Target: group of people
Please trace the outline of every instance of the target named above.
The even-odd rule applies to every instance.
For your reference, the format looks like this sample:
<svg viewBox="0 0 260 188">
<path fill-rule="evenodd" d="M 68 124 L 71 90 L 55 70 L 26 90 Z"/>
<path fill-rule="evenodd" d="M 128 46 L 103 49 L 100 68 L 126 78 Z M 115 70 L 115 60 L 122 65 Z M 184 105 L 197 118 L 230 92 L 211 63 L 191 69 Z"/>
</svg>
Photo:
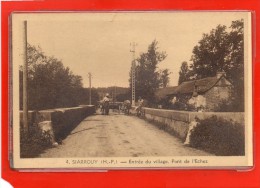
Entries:
<svg viewBox="0 0 260 188">
<path fill-rule="evenodd" d="M 192 96 L 191 98 L 187 98 L 183 100 L 178 99 L 176 96 L 171 99 L 170 102 L 172 106 L 170 106 L 174 109 L 181 110 L 185 110 L 196 111 L 201 112 L 205 111 L 206 105 L 206 98 L 204 96 L 200 95 L 196 92 L 193 92 Z"/>
<path fill-rule="evenodd" d="M 100 107 L 102 115 L 108 115 L 109 113 L 109 107 L 110 109 L 109 105 L 110 99 L 108 92 L 100 103 Z M 121 110 L 122 111 L 126 114 L 128 115 L 130 114 L 130 110 L 132 107 L 130 100 L 125 100 L 121 105 L 120 104 L 118 109 L 120 113 Z M 138 116 L 141 116 L 142 114 L 142 108 L 144 104 L 144 100 L 140 97 L 138 99 L 138 104 L 135 108 L 135 110 Z"/>
<path fill-rule="evenodd" d="M 194 92 L 192 96 L 188 101 L 188 104 L 194 107 L 195 110 L 199 112 L 203 112 L 205 110 L 206 106 L 206 98 L 204 96 L 200 95 L 196 92 Z"/>
</svg>

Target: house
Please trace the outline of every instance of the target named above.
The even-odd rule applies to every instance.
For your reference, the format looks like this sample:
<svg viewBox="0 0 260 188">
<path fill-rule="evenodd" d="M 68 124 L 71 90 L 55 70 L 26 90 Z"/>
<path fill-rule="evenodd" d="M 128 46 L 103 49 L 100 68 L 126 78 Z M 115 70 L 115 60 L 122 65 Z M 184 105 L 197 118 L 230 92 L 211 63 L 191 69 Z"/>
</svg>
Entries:
<svg viewBox="0 0 260 188">
<path fill-rule="evenodd" d="M 173 93 L 178 86 L 170 86 L 172 87 L 159 88 L 155 93 L 155 97 L 156 95 L 157 99 L 160 99 L 158 100 L 165 98 L 169 95 Z"/>
<path fill-rule="evenodd" d="M 220 104 L 224 101 L 230 99 L 231 95 L 232 84 L 226 79 L 225 74 L 224 72 L 217 72 L 216 76 L 214 77 L 209 77 L 201 79 L 188 81 L 182 83 L 178 86 L 174 88 L 170 94 L 168 94 L 168 97 L 176 97 L 178 101 L 179 100 L 186 103 L 187 105 L 187 102 L 192 96 L 195 93 L 204 97 L 206 101 L 206 111 L 214 111 L 218 106 Z"/>
</svg>

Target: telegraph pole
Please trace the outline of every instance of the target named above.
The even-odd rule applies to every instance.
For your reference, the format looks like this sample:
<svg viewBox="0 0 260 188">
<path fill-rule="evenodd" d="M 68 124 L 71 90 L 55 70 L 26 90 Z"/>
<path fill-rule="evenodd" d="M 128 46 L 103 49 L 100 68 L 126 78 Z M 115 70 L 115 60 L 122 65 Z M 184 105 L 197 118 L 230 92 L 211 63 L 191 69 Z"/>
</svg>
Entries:
<svg viewBox="0 0 260 188">
<path fill-rule="evenodd" d="M 135 58 L 135 48 L 137 45 L 137 43 L 133 42 L 134 43 L 130 43 L 130 44 L 132 48 L 131 50 L 130 48 L 130 52 L 131 52 L 133 57 L 132 58 L 132 65 L 131 69 L 132 77 L 132 106 L 135 106 L 135 71 L 136 67 Z"/>
<path fill-rule="evenodd" d="M 28 126 L 28 106 L 27 89 L 28 85 L 27 81 L 28 74 L 27 57 L 27 21 L 24 21 L 23 26 L 24 27 L 23 32 L 24 41 L 23 52 L 23 85 L 23 124 L 24 128 L 28 131 L 29 127 Z"/>
<path fill-rule="evenodd" d="M 89 105 L 91 105 L 91 81 L 92 75 L 89 71 L 88 75 L 89 81 Z"/>
<path fill-rule="evenodd" d="M 114 100 L 116 103 L 116 86 L 115 84 L 114 91 Z"/>
</svg>

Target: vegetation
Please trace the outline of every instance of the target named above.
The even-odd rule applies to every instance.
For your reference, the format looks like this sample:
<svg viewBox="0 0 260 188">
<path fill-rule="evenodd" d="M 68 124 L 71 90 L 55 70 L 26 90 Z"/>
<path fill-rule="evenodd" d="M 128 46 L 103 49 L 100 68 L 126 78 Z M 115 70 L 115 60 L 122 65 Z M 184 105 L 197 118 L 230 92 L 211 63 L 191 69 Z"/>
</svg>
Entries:
<svg viewBox="0 0 260 188">
<path fill-rule="evenodd" d="M 100 87 L 96 88 L 96 90 L 101 98 L 107 93 L 117 101 L 122 102 L 126 100 L 131 100 L 131 96 L 129 92 L 129 88 L 125 87 L 112 86 L 110 87 Z"/>
<path fill-rule="evenodd" d="M 190 140 L 191 146 L 196 148 L 200 148 L 204 150 L 215 154 L 219 156 L 240 156 L 245 155 L 245 143 L 244 126 L 238 123 L 232 121 L 228 121 L 223 119 L 216 116 L 211 117 L 203 120 L 198 120 L 198 125 L 193 129 L 191 133 Z"/>
<path fill-rule="evenodd" d="M 164 60 L 167 56 L 166 52 L 162 51 L 158 51 L 159 47 L 158 48 L 158 43 L 155 39 L 148 47 L 148 48 L 147 52 L 141 53 L 139 57 L 136 59 L 137 63 L 136 68 L 136 97 L 140 96 L 148 101 L 148 105 L 154 103 L 155 99 L 155 91 L 160 87 L 165 87 L 168 85 L 169 81 L 169 75 L 170 73 L 168 69 L 162 70 L 158 70 L 158 64 Z M 130 88 L 132 87 L 131 78 L 132 80 L 131 70 L 130 73 L 130 78 L 129 80 L 130 84 Z"/>
<path fill-rule="evenodd" d="M 44 131 L 44 132 L 37 126 L 32 126 L 28 129 L 20 128 L 20 157 L 23 158 L 28 158 L 37 157 L 43 150 L 52 146 L 52 139 L 50 134 L 48 131 Z"/>
<path fill-rule="evenodd" d="M 62 61 L 55 58 L 46 56 L 42 51 L 40 47 L 31 46 L 29 43 L 27 47 L 28 67 L 28 106 L 30 110 L 37 110 L 54 108 L 65 107 L 69 107 L 76 106 L 80 104 L 88 104 L 89 97 L 88 96 L 89 94 L 88 89 L 83 88 L 82 80 L 82 76 L 74 75 L 68 67 L 64 67 Z M 23 77 L 23 71 L 21 66 L 20 69 L 20 109 L 22 109 L 22 105 Z M 92 92 L 93 103 L 98 100 L 98 94 L 94 89 Z"/>
<path fill-rule="evenodd" d="M 233 85 L 232 102 L 230 105 L 236 105 L 236 111 L 244 111 L 244 38 L 244 25 L 243 20 L 237 20 L 232 22 L 232 23 L 228 30 L 226 26 L 222 25 L 218 25 L 215 29 L 213 29 L 207 34 L 203 34 L 202 38 L 194 48 L 193 50 L 193 54 L 191 58 L 192 64 L 188 67 L 186 62 L 183 62 L 179 74 L 179 84 L 184 81 L 214 76 L 216 75 L 217 71 L 223 71 L 226 73 L 226 77 L 231 83 Z"/>
<path fill-rule="evenodd" d="M 160 70 L 159 73 L 159 77 L 160 87 L 164 88 L 168 86 L 169 82 L 170 81 L 169 76 L 172 72 L 171 73 L 169 69 L 163 69 L 165 70 Z"/>
<path fill-rule="evenodd" d="M 120 102 L 124 102 L 126 100 L 130 100 L 131 102 L 131 95 L 128 91 L 127 93 L 124 93 L 116 95 L 116 101 Z M 128 87 L 127 90 L 129 91 Z"/>
<path fill-rule="evenodd" d="M 182 84 L 181 83 L 190 79 L 189 76 L 190 71 L 188 65 L 189 64 L 185 61 L 183 62 L 182 63 L 182 64 L 180 68 L 179 75 L 178 85 Z"/>
</svg>

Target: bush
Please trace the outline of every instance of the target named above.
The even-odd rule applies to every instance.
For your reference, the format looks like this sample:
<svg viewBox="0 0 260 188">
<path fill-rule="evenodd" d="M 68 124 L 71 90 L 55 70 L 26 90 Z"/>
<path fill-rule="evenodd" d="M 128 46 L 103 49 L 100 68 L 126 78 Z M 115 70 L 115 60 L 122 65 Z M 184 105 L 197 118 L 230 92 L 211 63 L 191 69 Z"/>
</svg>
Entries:
<svg viewBox="0 0 260 188">
<path fill-rule="evenodd" d="M 20 128 L 20 157 L 23 158 L 28 158 L 37 157 L 43 150 L 52 146 L 52 140 L 51 135 L 49 131 L 42 131 L 39 127 L 35 126 L 31 126 L 28 131 L 26 129 L 22 128 Z"/>
<path fill-rule="evenodd" d="M 237 101 L 231 98 L 231 100 L 223 100 L 219 103 L 221 104 L 216 105 L 216 106 L 214 111 L 217 112 L 244 112 L 244 109 L 243 105 L 244 103 L 240 101 Z"/>
<path fill-rule="evenodd" d="M 191 146 L 196 148 L 200 148 L 211 153 L 213 153 L 219 156 L 238 156 L 245 155 L 245 145 L 244 128 L 241 124 L 230 121 L 225 120 L 221 118 L 217 118 L 215 115 L 211 117 L 203 120 L 197 120 L 198 124 L 191 132 L 190 140 Z"/>
</svg>

